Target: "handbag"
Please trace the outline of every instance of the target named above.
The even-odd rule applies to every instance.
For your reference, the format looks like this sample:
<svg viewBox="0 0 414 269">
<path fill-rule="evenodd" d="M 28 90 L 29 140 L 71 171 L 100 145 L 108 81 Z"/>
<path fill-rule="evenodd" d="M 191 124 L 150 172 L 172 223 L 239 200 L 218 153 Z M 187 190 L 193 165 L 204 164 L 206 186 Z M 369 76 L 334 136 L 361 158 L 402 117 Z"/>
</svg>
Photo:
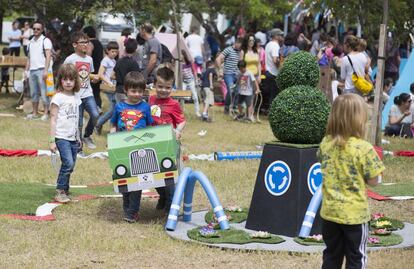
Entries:
<svg viewBox="0 0 414 269">
<path fill-rule="evenodd" d="M 364 77 L 358 75 L 355 70 L 352 62 L 348 54 L 347 57 L 350 63 L 353 70 L 353 73 L 351 78 L 354 85 L 357 90 L 360 91 L 363 95 L 367 95 L 371 93 L 374 87 L 372 82 L 368 79 Z"/>
</svg>

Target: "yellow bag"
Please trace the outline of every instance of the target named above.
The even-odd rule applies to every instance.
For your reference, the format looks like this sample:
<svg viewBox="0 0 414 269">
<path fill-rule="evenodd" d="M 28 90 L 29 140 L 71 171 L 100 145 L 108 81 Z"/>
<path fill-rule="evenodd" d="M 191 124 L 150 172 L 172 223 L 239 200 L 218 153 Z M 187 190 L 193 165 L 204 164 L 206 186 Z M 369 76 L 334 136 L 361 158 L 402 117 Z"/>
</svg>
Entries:
<svg viewBox="0 0 414 269">
<path fill-rule="evenodd" d="M 353 73 L 351 78 L 354 85 L 356 89 L 362 93 L 363 95 L 367 95 L 371 93 L 374 88 L 373 84 L 370 80 L 369 76 L 367 75 L 366 74 L 367 77 L 358 76 L 358 75 L 355 71 L 353 64 L 349 56 L 347 55 L 349 61 L 354 72 Z"/>
<path fill-rule="evenodd" d="M 355 72 L 352 75 L 352 80 L 354 85 L 356 89 L 360 91 L 363 95 L 367 95 L 372 92 L 372 91 L 374 87 L 371 81 L 370 81 L 363 77 L 358 76 Z"/>
</svg>

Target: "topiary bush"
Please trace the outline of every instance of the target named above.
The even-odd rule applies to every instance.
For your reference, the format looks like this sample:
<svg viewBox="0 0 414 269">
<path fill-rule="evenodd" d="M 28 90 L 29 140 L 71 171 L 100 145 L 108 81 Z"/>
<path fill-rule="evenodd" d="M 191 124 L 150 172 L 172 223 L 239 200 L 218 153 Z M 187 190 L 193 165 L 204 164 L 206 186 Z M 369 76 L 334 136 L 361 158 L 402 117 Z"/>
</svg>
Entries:
<svg viewBox="0 0 414 269">
<path fill-rule="evenodd" d="M 283 66 L 280 71 L 276 79 L 279 89 L 282 91 L 290 87 L 298 85 L 308 85 L 316 88 L 320 78 L 320 71 L 318 63 L 316 57 L 305 51 L 301 51 L 296 53 L 289 55 L 284 62 Z"/>
<path fill-rule="evenodd" d="M 273 134 L 282 142 L 298 144 L 316 144 L 320 143 L 325 133 L 326 126 L 330 110 L 330 104 L 324 94 L 318 88 L 303 85 L 299 85 L 288 88 L 280 93 L 273 101 L 270 109 L 269 120 Z"/>
</svg>

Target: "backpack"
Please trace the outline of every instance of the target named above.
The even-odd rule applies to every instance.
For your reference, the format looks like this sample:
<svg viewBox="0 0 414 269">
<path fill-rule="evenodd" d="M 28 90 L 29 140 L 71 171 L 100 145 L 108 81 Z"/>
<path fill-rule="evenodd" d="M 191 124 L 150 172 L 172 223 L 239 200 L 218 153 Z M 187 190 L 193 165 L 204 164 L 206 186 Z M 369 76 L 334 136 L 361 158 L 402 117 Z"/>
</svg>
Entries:
<svg viewBox="0 0 414 269">
<path fill-rule="evenodd" d="M 161 59 L 160 63 L 164 63 L 168 62 L 171 63 L 173 59 L 173 56 L 169 50 L 166 46 L 160 43 L 161 45 L 161 51 L 162 51 L 161 55 Z"/>
</svg>

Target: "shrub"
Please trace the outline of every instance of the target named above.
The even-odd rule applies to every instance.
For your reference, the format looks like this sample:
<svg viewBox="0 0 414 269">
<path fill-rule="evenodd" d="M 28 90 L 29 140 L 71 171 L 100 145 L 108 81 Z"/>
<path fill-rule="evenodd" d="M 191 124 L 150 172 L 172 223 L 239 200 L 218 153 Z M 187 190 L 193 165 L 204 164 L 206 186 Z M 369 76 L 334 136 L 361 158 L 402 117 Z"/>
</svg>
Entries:
<svg viewBox="0 0 414 269">
<path fill-rule="evenodd" d="M 320 143 L 325 133 L 326 126 L 330 110 L 330 105 L 324 94 L 319 89 L 309 86 L 300 85 L 288 88 L 280 93 L 273 101 L 270 109 L 269 120 L 272 131 L 276 138 L 283 142 L 299 144 L 315 144 Z"/>
<path fill-rule="evenodd" d="M 317 62 L 316 58 L 309 53 L 304 51 L 302 51 L 289 55 L 284 62 L 283 66 L 280 71 L 277 77 L 278 88 L 282 91 L 290 87 L 298 85 L 308 85 L 312 87 L 316 87 L 319 81 L 320 77 L 320 73 L 319 66 Z"/>
</svg>

